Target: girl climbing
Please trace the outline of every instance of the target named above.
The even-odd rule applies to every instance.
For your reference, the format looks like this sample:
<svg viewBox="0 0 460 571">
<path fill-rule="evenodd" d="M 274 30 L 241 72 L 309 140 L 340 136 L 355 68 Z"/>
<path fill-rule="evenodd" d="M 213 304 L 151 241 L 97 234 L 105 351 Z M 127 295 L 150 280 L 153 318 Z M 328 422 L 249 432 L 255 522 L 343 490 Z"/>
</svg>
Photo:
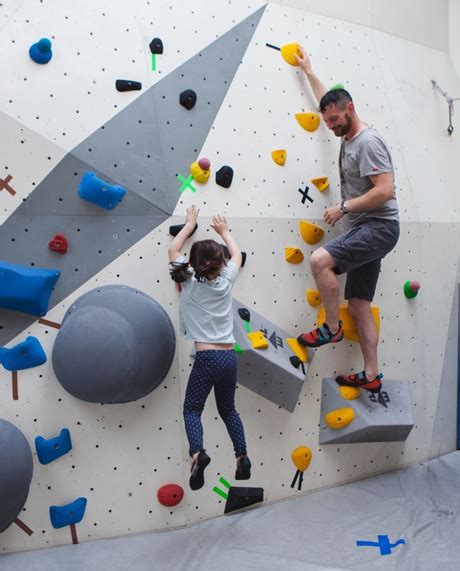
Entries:
<svg viewBox="0 0 460 571">
<path fill-rule="evenodd" d="M 213 387 L 218 411 L 225 424 L 233 444 L 236 460 L 236 480 L 250 479 L 251 463 L 247 455 L 244 429 L 239 415 L 235 408 L 235 395 L 237 371 L 237 363 L 234 348 L 232 302 L 231 291 L 238 275 L 242 260 L 241 252 L 231 234 L 225 217 L 218 215 L 213 217 L 211 226 L 223 240 L 228 249 L 230 259 L 225 261 L 224 246 L 213 240 L 200 240 L 191 245 L 189 262 L 180 254 L 185 242 L 194 231 L 199 212 L 193 204 L 187 211 L 185 225 L 172 242 L 168 251 L 171 269 L 170 273 L 173 280 L 182 286 L 179 309 L 179 318 L 181 333 L 184 337 L 195 342 L 196 355 L 186 390 L 183 412 L 191 462 L 190 488 L 198 491 L 204 484 L 204 470 L 211 460 L 203 447 L 203 430 L 201 416 L 207 397 Z"/>
</svg>

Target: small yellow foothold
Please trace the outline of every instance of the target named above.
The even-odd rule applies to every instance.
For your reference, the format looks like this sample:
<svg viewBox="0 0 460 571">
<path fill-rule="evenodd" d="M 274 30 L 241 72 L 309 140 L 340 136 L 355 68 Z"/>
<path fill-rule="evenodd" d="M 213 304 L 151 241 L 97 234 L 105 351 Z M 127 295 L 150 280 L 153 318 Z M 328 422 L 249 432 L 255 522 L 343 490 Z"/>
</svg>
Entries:
<svg viewBox="0 0 460 571">
<path fill-rule="evenodd" d="M 312 184 L 314 184 L 319 191 L 322 192 L 329 188 L 329 184 L 328 177 L 318 177 L 320 178 L 315 178 L 311 179 Z"/>
<path fill-rule="evenodd" d="M 345 407 L 331 411 L 325 415 L 325 421 L 328 427 L 332 429 L 339 429 L 343 428 L 347 426 L 353 421 L 355 417 L 355 413 L 354 409 L 349 407 Z"/>
<path fill-rule="evenodd" d="M 322 302 L 321 296 L 319 292 L 319 291 L 312 289 L 307 289 L 306 292 L 306 297 L 307 301 L 310 305 L 314 307 L 320 305 Z"/>
<path fill-rule="evenodd" d="M 303 56 L 302 55 L 299 49 L 299 43 L 290 43 L 292 44 L 287 44 L 281 47 L 280 51 L 283 58 L 287 63 L 293 66 L 298 66 L 298 63 L 294 55 L 296 52 L 299 57 Z"/>
<path fill-rule="evenodd" d="M 344 386 L 340 386 L 339 391 L 342 397 L 346 400 L 353 400 L 360 397 L 361 391 L 359 387 Z"/>
<path fill-rule="evenodd" d="M 195 181 L 199 183 L 206 183 L 210 177 L 211 171 L 210 173 L 210 169 L 205 170 L 201 168 L 197 161 L 194 161 L 190 166 L 190 173 Z"/>
<path fill-rule="evenodd" d="M 285 250 L 285 260 L 291 263 L 297 264 L 302 262 L 304 258 L 304 256 L 302 252 L 299 248 L 291 247 L 286 247 Z"/>
<path fill-rule="evenodd" d="M 317 243 L 323 238 L 324 234 L 324 230 L 318 226 L 305 220 L 300 220 L 300 233 L 305 242 L 311 245 L 313 245 Z"/>
<path fill-rule="evenodd" d="M 318 128 L 320 123 L 320 119 L 317 113 L 309 112 L 311 113 L 301 113 L 295 114 L 295 117 L 300 126 L 304 129 L 309 132 L 315 132 Z"/>
<path fill-rule="evenodd" d="M 254 349 L 261 350 L 267 349 L 269 345 L 267 340 L 262 331 L 255 331 L 253 332 L 247 333 L 247 336 L 251 342 L 252 345 Z"/>
<path fill-rule="evenodd" d="M 271 152 L 271 155 L 274 162 L 280 166 L 284 166 L 287 156 L 287 151 L 284 149 L 278 149 L 280 150 L 275 150 Z"/>
<path fill-rule="evenodd" d="M 303 362 L 308 362 L 309 357 L 308 353 L 308 349 L 300 344 L 296 338 L 286 338 L 285 340 L 294 354 Z"/>
<path fill-rule="evenodd" d="M 294 464 L 299 471 L 303 472 L 307 470 L 311 462 L 312 458 L 312 453 L 311 449 L 305 446 L 301 446 L 294 449 L 291 454 L 291 458 Z"/>
<path fill-rule="evenodd" d="M 354 321 L 349 312 L 347 304 L 341 304 L 339 307 L 339 319 L 342 323 L 342 327 L 344 332 L 344 337 L 349 340 L 357 342 L 359 341 L 357 333 L 355 321 Z M 379 334 L 380 326 L 379 306 L 371 305 L 371 311 L 373 316 L 377 331 Z M 317 318 L 317 327 L 321 326 L 326 320 L 326 316 L 325 307 L 320 307 Z"/>
</svg>

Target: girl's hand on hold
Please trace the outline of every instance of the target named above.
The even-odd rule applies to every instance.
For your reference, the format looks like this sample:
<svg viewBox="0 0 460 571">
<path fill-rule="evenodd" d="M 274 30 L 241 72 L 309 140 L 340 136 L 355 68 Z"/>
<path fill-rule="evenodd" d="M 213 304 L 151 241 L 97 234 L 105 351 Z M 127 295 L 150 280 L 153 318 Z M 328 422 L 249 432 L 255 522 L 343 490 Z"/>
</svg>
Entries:
<svg viewBox="0 0 460 571">
<path fill-rule="evenodd" d="M 186 211 L 186 224 L 194 228 L 197 222 L 197 220 L 200 210 L 196 208 L 196 206 L 195 205 L 191 205 Z"/>
<path fill-rule="evenodd" d="M 219 215 L 215 215 L 212 220 L 211 226 L 220 236 L 224 233 L 229 230 L 228 224 L 226 218 L 223 216 Z"/>
</svg>

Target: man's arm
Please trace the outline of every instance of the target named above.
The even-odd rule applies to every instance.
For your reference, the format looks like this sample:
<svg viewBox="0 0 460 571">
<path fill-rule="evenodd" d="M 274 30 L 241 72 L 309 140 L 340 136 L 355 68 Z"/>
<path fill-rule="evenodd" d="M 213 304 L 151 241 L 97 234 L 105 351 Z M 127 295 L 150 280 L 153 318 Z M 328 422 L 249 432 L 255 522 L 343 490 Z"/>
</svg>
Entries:
<svg viewBox="0 0 460 571">
<path fill-rule="evenodd" d="M 309 82 L 314 95 L 318 103 L 327 91 L 326 87 L 322 83 L 319 79 L 314 73 L 312 69 L 310 58 L 303 47 L 299 47 L 299 49 L 301 56 L 294 54 L 299 66 L 305 73 Z"/>
</svg>

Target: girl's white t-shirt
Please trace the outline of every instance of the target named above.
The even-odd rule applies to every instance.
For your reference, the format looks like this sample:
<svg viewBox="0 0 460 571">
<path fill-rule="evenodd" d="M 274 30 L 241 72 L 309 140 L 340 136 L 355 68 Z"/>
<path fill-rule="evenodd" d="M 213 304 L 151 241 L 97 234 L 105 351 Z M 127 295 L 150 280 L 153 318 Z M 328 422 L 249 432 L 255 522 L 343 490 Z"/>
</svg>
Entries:
<svg viewBox="0 0 460 571">
<path fill-rule="evenodd" d="M 193 273 L 194 269 L 190 268 L 191 278 L 180 284 L 182 288 L 179 307 L 179 323 L 181 335 L 194 341 L 209 343 L 234 343 L 233 328 L 232 297 L 231 292 L 239 272 L 239 267 L 230 260 L 216 279 L 211 281 L 198 282 Z M 186 259 L 180 255 L 174 262 L 179 263 L 186 263 Z"/>
</svg>

